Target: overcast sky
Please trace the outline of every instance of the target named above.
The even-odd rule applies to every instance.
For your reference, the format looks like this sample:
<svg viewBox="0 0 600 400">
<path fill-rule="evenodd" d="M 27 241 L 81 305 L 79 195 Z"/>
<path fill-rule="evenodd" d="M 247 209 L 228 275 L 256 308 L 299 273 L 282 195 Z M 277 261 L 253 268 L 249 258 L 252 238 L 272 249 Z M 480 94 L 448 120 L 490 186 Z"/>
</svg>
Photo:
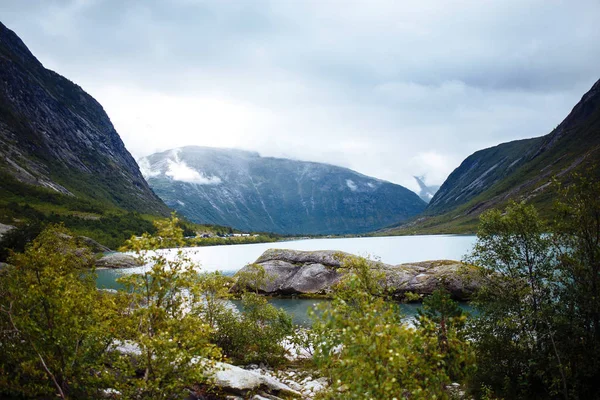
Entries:
<svg viewBox="0 0 600 400">
<path fill-rule="evenodd" d="M 600 76 L 600 0 L 474 0 L 470 1 L 426 0 L 270 0 L 239 1 L 213 0 L 0 0 L 0 20 L 19 35 L 44 65 L 79 84 L 103 105 L 130 152 L 136 157 L 188 144 L 255 150 L 266 156 L 279 156 L 336 164 L 416 189 L 412 175 L 426 175 L 428 184 L 440 184 L 471 152 L 506 141 L 543 135 L 552 130 Z"/>
</svg>

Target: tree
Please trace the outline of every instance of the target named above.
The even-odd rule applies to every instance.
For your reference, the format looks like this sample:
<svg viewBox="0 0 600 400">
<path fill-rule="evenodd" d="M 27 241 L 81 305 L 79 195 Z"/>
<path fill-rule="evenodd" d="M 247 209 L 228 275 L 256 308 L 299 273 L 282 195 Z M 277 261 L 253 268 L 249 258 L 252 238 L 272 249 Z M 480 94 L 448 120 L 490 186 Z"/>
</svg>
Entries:
<svg viewBox="0 0 600 400">
<path fill-rule="evenodd" d="M 0 281 L 0 351 L 0 393 L 27 397 L 54 396 L 61 398 L 98 398 L 100 390 L 110 384 L 112 377 L 103 365 L 109 360 L 107 350 L 112 343 L 111 322 L 116 308 L 113 298 L 105 292 L 96 290 L 92 255 L 61 226 L 49 226 L 21 253 L 12 255 Z"/>
<path fill-rule="evenodd" d="M 450 293 L 444 289 L 436 289 L 432 294 L 424 299 L 422 306 L 417 312 L 417 326 L 437 338 L 438 348 L 444 359 L 447 373 L 452 380 L 465 379 L 471 372 L 474 361 L 472 349 L 467 344 L 466 325 L 467 315 L 456 301 L 452 300 Z"/>
<path fill-rule="evenodd" d="M 559 338 L 563 352 L 563 358 L 568 361 L 569 383 L 569 391 L 572 398 L 600 398 L 597 385 L 600 380 L 600 197 L 600 182 L 585 176 L 593 176 L 592 169 L 584 176 L 575 174 L 572 178 L 572 185 L 558 188 L 559 198 L 556 205 L 557 215 L 554 221 L 554 232 L 555 248 L 558 261 L 558 289 L 556 295 L 556 309 L 560 316 L 557 320 Z"/>
<path fill-rule="evenodd" d="M 127 328 L 124 338 L 135 345 L 140 351 L 138 358 L 123 357 L 119 367 L 126 372 L 118 388 L 126 396 L 133 396 L 137 398 L 160 399 L 180 398 L 196 384 L 204 384 L 208 382 L 207 370 L 212 366 L 211 360 L 220 358 L 220 349 L 210 342 L 211 327 L 204 318 L 204 299 L 195 265 L 179 250 L 174 257 L 170 257 L 168 252 L 156 250 L 163 247 L 175 247 L 183 244 L 183 232 L 178 226 L 178 218 L 174 214 L 170 219 L 156 222 L 157 233 L 153 236 L 147 235 L 129 240 L 126 245 L 130 249 L 134 249 L 145 264 L 151 264 L 150 268 L 142 274 L 134 274 L 120 278 L 119 282 L 124 284 L 130 297 L 129 310 L 123 321 Z M 131 379 L 137 375 L 141 379 Z"/>
<path fill-rule="evenodd" d="M 478 355 L 478 371 L 475 377 L 476 386 L 487 385 L 497 393 L 510 398 L 547 398 L 565 392 L 566 379 L 564 366 L 556 342 L 556 315 L 557 265 L 553 250 L 553 237 L 548 234 L 549 228 L 541 219 L 533 206 L 522 203 L 511 202 L 504 211 L 492 210 L 482 214 L 476 244 L 468 262 L 482 267 L 484 285 L 475 299 L 475 305 L 479 312 L 473 323 L 472 332 Z"/>
<path fill-rule="evenodd" d="M 256 363 L 261 362 L 273 365 L 277 365 L 284 361 L 287 351 L 282 342 L 289 336 L 293 334 L 293 326 L 291 316 L 284 311 L 269 304 L 266 298 L 258 294 L 259 289 L 270 279 L 264 268 L 257 264 L 252 264 L 237 274 L 235 287 L 241 295 L 241 310 L 235 310 L 230 307 L 221 306 L 215 314 L 216 328 L 213 334 L 213 341 L 222 348 L 225 355 L 239 362 L 246 363 Z"/>
</svg>

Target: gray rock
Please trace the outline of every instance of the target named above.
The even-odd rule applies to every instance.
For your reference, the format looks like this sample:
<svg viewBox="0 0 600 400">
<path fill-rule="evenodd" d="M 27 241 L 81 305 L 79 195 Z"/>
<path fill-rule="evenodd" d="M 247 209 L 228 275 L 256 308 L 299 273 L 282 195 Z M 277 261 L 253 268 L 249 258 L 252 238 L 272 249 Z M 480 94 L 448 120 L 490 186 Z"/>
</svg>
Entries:
<svg viewBox="0 0 600 400">
<path fill-rule="evenodd" d="M 95 261 L 96 268 L 105 268 L 118 269 L 138 267 L 144 264 L 137 258 L 131 255 L 122 253 L 110 253 L 106 255 Z"/>
<path fill-rule="evenodd" d="M 79 236 L 79 239 L 85 243 L 90 249 L 93 253 L 103 253 L 109 252 L 113 251 L 109 248 L 88 237 L 84 236 Z"/>
<path fill-rule="evenodd" d="M 0 223 L 0 239 L 8 232 L 16 227 L 13 226 Z"/>
<path fill-rule="evenodd" d="M 301 397 L 301 393 L 292 389 L 288 386 L 274 378 L 257 372 L 248 370 L 229 364 L 220 362 L 216 362 L 213 368 L 214 373 L 212 373 L 211 377 L 215 385 L 227 391 L 232 391 L 238 393 L 244 393 L 261 389 L 278 394 L 286 396 Z"/>
<path fill-rule="evenodd" d="M 271 295 L 288 295 L 319 294 L 326 295 L 332 291 L 333 287 L 347 272 L 343 265 L 343 259 L 347 257 L 355 257 L 350 254 L 331 250 L 317 251 L 304 251 L 271 249 L 266 251 L 254 263 L 261 266 L 265 269 L 267 280 L 258 289 L 260 293 Z M 381 283 L 394 297 L 401 298 L 408 292 L 423 295 L 431 294 L 435 289 L 445 287 L 456 300 L 467 300 L 480 285 L 475 276 L 475 267 L 465 265 L 458 261 L 444 260 L 435 260 L 416 263 L 393 265 L 373 261 L 369 261 L 371 268 L 380 270 L 383 274 L 384 278 Z M 239 271 L 246 271 L 251 267 L 247 266 Z"/>
</svg>

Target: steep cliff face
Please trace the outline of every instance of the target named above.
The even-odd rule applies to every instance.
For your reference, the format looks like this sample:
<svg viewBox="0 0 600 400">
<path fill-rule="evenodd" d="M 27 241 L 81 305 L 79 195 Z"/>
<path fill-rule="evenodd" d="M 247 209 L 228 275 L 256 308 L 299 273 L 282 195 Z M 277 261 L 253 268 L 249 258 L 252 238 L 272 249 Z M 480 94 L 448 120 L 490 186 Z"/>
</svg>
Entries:
<svg viewBox="0 0 600 400">
<path fill-rule="evenodd" d="M 450 175 L 430 202 L 423 216 L 418 220 L 399 228 L 400 231 L 433 232 L 457 232 L 473 230 L 481 213 L 490 208 L 503 206 L 510 198 L 518 201 L 526 200 L 534 204 L 544 212 L 549 212 L 554 198 L 554 191 L 551 183 L 554 178 L 560 181 L 568 180 L 572 172 L 583 173 L 591 179 L 600 179 L 600 80 L 581 99 L 559 126 L 545 136 L 501 144 L 497 146 L 479 151 L 470 156 Z"/>
<path fill-rule="evenodd" d="M 466 203 L 487 190 L 496 183 L 507 177 L 528 161 L 538 148 L 544 138 L 534 138 L 504 143 L 494 147 L 478 151 L 467 158 L 449 176 L 431 200 L 427 208 L 427 213 L 439 213 L 451 210 L 457 206 Z"/>
<path fill-rule="evenodd" d="M 140 160 L 142 171 L 153 189 L 168 205 L 195 222 L 232 226 L 241 230 L 268 231 L 283 233 L 359 233 L 371 231 L 418 214 L 427 205 L 415 193 L 401 186 L 362 175 L 348 169 L 325 164 L 259 156 L 255 153 L 236 150 L 199 147 L 185 147 L 152 155 Z"/>
<path fill-rule="evenodd" d="M 0 171 L 6 184 L 9 179 L 11 195 L 18 199 L 20 187 L 26 192 L 28 185 L 45 187 L 62 194 L 91 200 L 110 207 L 155 214 L 164 214 L 168 209 L 151 190 L 142 176 L 134 159 L 127 150 L 100 104 L 78 86 L 65 78 L 45 68 L 32 54 L 16 34 L 0 23 Z"/>
</svg>

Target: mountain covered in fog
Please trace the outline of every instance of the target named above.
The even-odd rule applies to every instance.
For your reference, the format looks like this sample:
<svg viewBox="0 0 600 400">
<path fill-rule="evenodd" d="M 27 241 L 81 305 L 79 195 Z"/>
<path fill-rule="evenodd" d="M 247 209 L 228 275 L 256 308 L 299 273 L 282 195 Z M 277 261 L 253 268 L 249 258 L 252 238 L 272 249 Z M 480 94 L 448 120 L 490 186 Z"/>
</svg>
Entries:
<svg viewBox="0 0 600 400">
<path fill-rule="evenodd" d="M 244 230 L 300 234 L 337 234 L 369 232 L 408 219 L 424 210 L 426 203 L 413 192 L 399 185 L 366 176 L 348 169 L 327 164 L 261 156 L 257 153 L 238 150 L 189 146 L 154 154 L 139 160 L 142 172 L 156 194 L 168 205 L 194 222 L 224 225 Z"/>
<path fill-rule="evenodd" d="M 441 186 L 437 185 L 427 185 L 425 182 L 425 176 L 414 176 L 414 178 L 417 182 L 419 186 L 419 195 L 425 202 L 429 203 Z"/>
</svg>

